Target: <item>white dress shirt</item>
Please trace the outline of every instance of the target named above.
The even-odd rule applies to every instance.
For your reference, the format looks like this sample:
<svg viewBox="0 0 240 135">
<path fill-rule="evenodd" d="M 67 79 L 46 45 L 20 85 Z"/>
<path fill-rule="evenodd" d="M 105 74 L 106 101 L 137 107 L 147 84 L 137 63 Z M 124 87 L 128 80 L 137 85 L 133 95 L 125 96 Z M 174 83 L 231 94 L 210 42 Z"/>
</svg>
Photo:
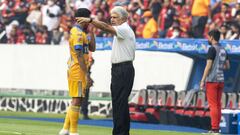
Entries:
<svg viewBox="0 0 240 135">
<path fill-rule="evenodd" d="M 136 43 L 135 35 L 133 31 L 129 25 L 126 22 L 118 26 L 113 26 L 116 31 L 117 35 L 114 35 L 112 49 L 111 62 L 114 64 L 123 62 L 128 61 L 133 61 L 135 57 Z"/>
</svg>

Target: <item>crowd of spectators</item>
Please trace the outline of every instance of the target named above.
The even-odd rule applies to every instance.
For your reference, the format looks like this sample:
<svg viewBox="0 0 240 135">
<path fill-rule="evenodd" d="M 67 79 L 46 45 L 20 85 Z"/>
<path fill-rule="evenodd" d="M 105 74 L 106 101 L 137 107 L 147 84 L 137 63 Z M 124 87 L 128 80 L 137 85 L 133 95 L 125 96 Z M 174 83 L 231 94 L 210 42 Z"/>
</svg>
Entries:
<svg viewBox="0 0 240 135">
<path fill-rule="evenodd" d="M 79 8 L 87 8 L 91 10 L 93 18 L 110 24 L 110 16 L 109 11 L 114 6 L 124 6 L 129 12 L 129 23 L 136 34 L 137 38 L 167 38 L 171 39 L 176 38 L 205 38 L 209 30 L 214 29 L 219 29 L 221 32 L 221 39 L 227 39 L 229 40 L 240 39 L 240 1 L 234 0 L 233 2 L 229 2 L 229 0 L 0 0 L 0 43 L 19 44 L 67 44 L 69 35 L 69 30 L 74 24 L 74 11 Z M 98 37 L 109 37 L 110 35 L 97 29 L 92 29 Z"/>
</svg>

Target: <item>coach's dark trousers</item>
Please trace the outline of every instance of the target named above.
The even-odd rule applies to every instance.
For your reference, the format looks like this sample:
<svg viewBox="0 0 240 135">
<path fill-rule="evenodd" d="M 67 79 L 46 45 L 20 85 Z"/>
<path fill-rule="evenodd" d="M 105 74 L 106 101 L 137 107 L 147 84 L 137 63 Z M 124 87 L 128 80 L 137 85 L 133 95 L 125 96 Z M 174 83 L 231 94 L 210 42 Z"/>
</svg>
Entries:
<svg viewBox="0 0 240 135">
<path fill-rule="evenodd" d="M 114 125 L 112 133 L 114 135 L 129 135 L 130 123 L 129 109 L 128 102 L 128 98 L 131 92 L 134 80 L 135 73 L 133 65 L 131 61 L 127 61 L 129 62 L 124 62 L 116 64 L 112 64 L 111 75 L 112 75 L 111 82 L 111 94 L 112 98 L 113 118 L 113 123 Z"/>
</svg>

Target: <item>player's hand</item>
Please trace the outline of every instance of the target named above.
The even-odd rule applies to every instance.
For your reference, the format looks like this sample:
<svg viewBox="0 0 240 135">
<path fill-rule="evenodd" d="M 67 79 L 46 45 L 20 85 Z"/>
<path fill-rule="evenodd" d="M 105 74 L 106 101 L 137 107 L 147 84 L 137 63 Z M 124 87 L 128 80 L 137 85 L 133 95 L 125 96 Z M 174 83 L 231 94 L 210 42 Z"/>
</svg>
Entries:
<svg viewBox="0 0 240 135">
<path fill-rule="evenodd" d="M 86 75 L 86 78 L 87 86 L 85 87 L 89 88 L 93 85 L 93 81 L 90 77 L 90 75 Z"/>
<path fill-rule="evenodd" d="M 200 90 L 204 90 L 205 83 L 202 81 L 200 83 Z"/>
<path fill-rule="evenodd" d="M 88 23 L 92 20 L 90 18 L 82 17 L 77 17 L 75 18 L 78 23 L 80 24 L 84 23 Z"/>
<path fill-rule="evenodd" d="M 93 87 L 93 82 L 95 82 L 91 79 L 93 78 L 90 78 L 88 83 L 89 89 L 92 85 Z"/>
</svg>

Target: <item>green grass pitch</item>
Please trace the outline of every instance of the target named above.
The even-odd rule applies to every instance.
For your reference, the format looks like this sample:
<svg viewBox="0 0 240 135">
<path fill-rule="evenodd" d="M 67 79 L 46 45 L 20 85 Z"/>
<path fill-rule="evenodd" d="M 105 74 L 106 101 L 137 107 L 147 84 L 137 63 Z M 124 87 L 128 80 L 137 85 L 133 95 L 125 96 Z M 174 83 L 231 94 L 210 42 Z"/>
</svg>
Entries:
<svg viewBox="0 0 240 135">
<path fill-rule="evenodd" d="M 62 128 L 63 123 L 38 121 L 27 120 L 23 120 L 4 118 L 0 118 L 0 135 L 57 135 L 59 130 Z M 79 130 L 79 135 L 111 135 L 111 128 L 83 125 L 79 125 L 78 132 Z M 36 113 L 16 112 L 10 112 L 0 111 L 0 116 L 13 116 L 22 117 L 51 118 L 64 118 L 65 115 L 59 114 L 50 114 Z M 179 132 L 165 131 L 145 130 L 138 130 L 132 129 L 130 133 L 132 135 L 197 135 L 197 133 L 189 133 Z M 100 117 L 90 117 L 96 119 L 102 118 Z"/>
</svg>

